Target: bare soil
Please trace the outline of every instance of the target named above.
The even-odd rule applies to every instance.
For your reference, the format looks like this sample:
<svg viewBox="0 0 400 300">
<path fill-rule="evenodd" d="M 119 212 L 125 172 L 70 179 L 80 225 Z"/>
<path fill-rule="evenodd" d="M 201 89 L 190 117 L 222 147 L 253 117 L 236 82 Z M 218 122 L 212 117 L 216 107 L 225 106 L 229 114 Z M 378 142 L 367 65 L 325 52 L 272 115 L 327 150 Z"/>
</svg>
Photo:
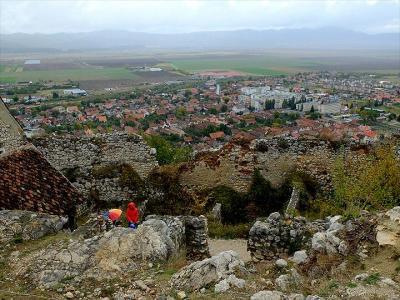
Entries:
<svg viewBox="0 0 400 300">
<path fill-rule="evenodd" d="M 235 239 L 231 240 L 219 239 L 210 239 L 208 240 L 210 252 L 211 255 L 215 255 L 219 253 L 224 251 L 231 250 L 235 251 L 244 262 L 247 262 L 251 260 L 251 258 L 250 254 L 247 250 L 247 240 L 243 239 Z"/>
</svg>

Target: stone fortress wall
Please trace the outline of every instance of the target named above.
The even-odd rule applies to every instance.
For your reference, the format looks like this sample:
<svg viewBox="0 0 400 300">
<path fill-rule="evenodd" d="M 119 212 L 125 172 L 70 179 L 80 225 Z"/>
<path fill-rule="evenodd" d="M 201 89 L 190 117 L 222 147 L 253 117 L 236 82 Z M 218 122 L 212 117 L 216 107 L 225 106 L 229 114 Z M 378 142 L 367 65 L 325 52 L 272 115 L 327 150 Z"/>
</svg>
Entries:
<svg viewBox="0 0 400 300">
<path fill-rule="evenodd" d="M 155 151 L 148 147 L 140 136 L 117 132 L 115 133 L 99 134 L 91 137 L 61 136 L 38 137 L 32 140 L 33 144 L 42 152 L 51 164 L 69 178 L 82 194 L 87 198 L 94 194 L 101 201 L 128 201 L 135 192 L 127 187 L 121 186 L 119 182 L 120 173 L 116 172 L 106 171 L 122 165 L 128 165 L 132 167 L 141 178 L 145 178 L 158 164 L 155 157 Z M 96 170 L 104 170 L 104 176 L 96 176 Z"/>
<path fill-rule="evenodd" d="M 231 142 L 218 151 L 203 153 L 199 154 L 195 160 L 189 164 L 188 168 L 184 172 L 181 177 L 182 183 L 187 186 L 195 190 L 200 190 L 206 188 L 212 188 L 219 185 L 224 185 L 244 193 L 250 186 L 254 170 L 259 169 L 262 175 L 275 186 L 279 186 L 291 170 L 296 169 L 304 172 L 308 174 L 324 188 L 328 190 L 331 185 L 331 179 L 329 175 L 329 171 L 333 164 L 336 154 L 330 145 L 326 142 L 318 140 L 296 140 L 289 138 L 274 138 L 270 139 L 260 139 L 251 141 L 246 144 Z"/>
</svg>

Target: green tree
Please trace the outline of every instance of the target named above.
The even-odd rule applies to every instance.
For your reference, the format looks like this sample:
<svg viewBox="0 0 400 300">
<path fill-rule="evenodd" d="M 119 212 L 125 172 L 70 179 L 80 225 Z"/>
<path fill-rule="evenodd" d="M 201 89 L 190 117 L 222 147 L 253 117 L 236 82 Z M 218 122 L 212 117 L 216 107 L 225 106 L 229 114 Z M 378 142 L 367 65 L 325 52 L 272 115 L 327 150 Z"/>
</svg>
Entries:
<svg viewBox="0 0 400 300">
<path fill-rule="evenodd" d="M 178 107 L 175 114 L 178 119 L 184 119 L 184 116 L 185 118 L 187 112 L 186 111 L 185 107 L 181 106 L 182 107 Z"/>
<path fill-rule="evenodd" d="M 191 156 L 191 147 L 177 147 L 175 146 L 164 138 L 160 136 L 156 135 L 146 135 L 144 137 L 149 146 L 156 149 L 157 153 L 156 154 L 156 158 L 160 165 L 173 164 L 188 161 Z"/>
<path fill-rule="evenodd" d="M 211 114 L 216 115 L 218 114 L 218 112 L 216 108 L 211 108 L 209 111 Z"/>
</svg>

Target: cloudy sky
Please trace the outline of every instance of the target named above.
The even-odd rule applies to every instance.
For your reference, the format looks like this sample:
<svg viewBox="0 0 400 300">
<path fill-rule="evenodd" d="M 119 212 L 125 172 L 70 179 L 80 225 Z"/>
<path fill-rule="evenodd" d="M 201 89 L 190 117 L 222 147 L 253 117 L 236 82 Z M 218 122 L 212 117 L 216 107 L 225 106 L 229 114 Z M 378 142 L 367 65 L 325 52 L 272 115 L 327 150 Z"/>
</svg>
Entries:
<svg viewBox="0 0 400 300">
<path fill-rule="evenodd" d="M 307 1 L 293 0 L 289 1 L 271 0 L 249 1 L 244 0 L 218 1 L 207 0 L 199 1 L 194 0 L 168 1 L 129 1 L 105 0 L 101 1 L 89 0 L 84 1 L 72 0 L 68 1 L 54 0 L 50 1 L 40 0 L 31 1 L 13 0 L 0 0 L 0 33 L 13 33 L 17 32 L 34 33 L 77 32 L 103 30 L 124 30 L 163 33 L 175 33 L 201 31 L 247 29 L 313 28 L 326 27 L 338 27 L 370 33 L 395 32 L 400 32 L 400 0 L 315 0 Z"/>
</svg>

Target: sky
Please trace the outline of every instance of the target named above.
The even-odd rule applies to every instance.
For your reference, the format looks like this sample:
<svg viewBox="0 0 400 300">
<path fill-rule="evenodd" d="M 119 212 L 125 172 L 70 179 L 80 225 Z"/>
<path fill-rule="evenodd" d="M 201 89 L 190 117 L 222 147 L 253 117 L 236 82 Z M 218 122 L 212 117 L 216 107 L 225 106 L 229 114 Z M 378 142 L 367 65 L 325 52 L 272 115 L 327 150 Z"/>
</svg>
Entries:
<svg viewBox="0 0 400 300">
<path fill-rule="evenodd" d="M 369 33 L 387 33 L 400 32 L 400 0 L 313 0 L 309 1 L 293 0 L 286 1 L 272 0 L 249 1 L 243 0 L 217 1 L 209 0 L 200 1 L 192 0 L 170 1 L 108 0 L 99 1 L 91 0 L 72 0 L 68 1 L 56 0 L 49 1 L 41 0 L 30 1 L 16 0 L 0 0 L 0 33 L 7 34 L 19 32 L 32 33 L 85 32 L 103 30 L 123 30 L 158 33 L 179 33 L 201 31 L 252 29 L 260 30 L 265 29 L 308 28 L 336 27 Z"/>
</svg>

